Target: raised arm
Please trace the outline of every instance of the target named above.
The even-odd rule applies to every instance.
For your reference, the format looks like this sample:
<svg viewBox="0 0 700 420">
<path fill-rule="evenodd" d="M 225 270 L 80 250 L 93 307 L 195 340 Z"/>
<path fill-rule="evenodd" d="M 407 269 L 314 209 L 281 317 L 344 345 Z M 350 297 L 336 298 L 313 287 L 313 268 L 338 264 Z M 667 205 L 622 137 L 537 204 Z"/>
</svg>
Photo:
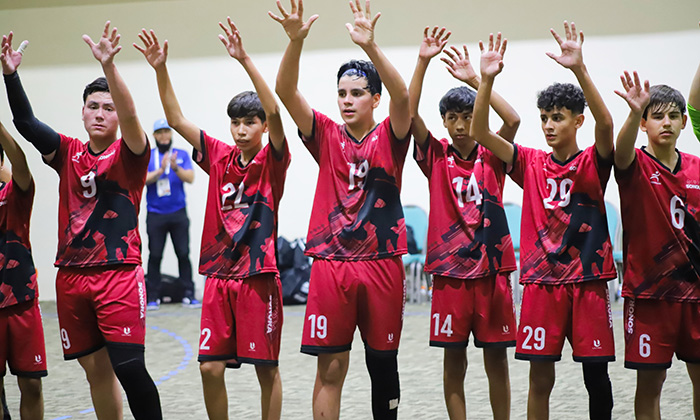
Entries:
<svg viewBox="0 0 700 420">
<path fill-rule="evenodd" d="M 87 35 L 83 35 L 83 39 L 90 47 L 94 57 L 100 62 L 107 81 L 117 114 L 122 137 L 128 148 L 135 154 L 140 155 L 145 152 L 148 146 L 147 138 L 140 124 L 132 97 L 124 81 L 119 73 L 113 60 L 116 54 L 122 49 L 118 44 L 120 37 L 115 27 L 110 31 L 110 22 L 107 21 L 100 39 L 96 43 Z"/>
<path fill-rule="evenodd" d="M 635 157 L 634 147 L 644 110 L 650 102 L 649 85 L 649 81 L 645 80 L 643 86 L 636 71 L 633 74 L 633 79 L 626 70 L 620 78 L 625 92 L 615 90 L 615 93 L 624 99 L 628 104 L 630 108 L 630 112 L 619 132 L 616 143 L 616 149 L 614 157 L 616 168 L 623 170 L 628 168 L 633 162 Z"/>
<path fill-rule="evenodd" d="M 690 92 L 688 98 L 688 105 L 697 111 L 700 111 L 700 65 L 699 65 L 691 84 Z M 691 122 L 696 136 L 700 141 L 700 118 L 694 118 L 693 112 L 691 115 Z"/>
<path fill-rule="evenodd" d="M 562 50 L 560 56 L 547 52 L 548 56 L 564 67 L 570 69 L 576 77 L 585 97 L 595 121 L 595 144 L 599 155 L 604 158 L 609 158 L 613 150 L 613 119 L 602 98 L 591 78 L 583 61 L 582 54 L 582 45 L 584 41 L 584 35 L 582 31 L 577 35 L 575 23 L 568 24 L 565 20 L 564 25 L 566 39 L 564 41 L 552 28 L 550 31 Z"/>
<path fill-rule="evenodd" d="M 2 123 L 0 123 L 0 144 L 4 151 L 12 166 L 12 178 L 16 186 L 23 191 L 27 191 L 31 184 L 32 176 L 27 163 L 25 155 L 23 151 L 7 131 Z"/>
<path fill-rule="evenodd" d="M 468 52 L 466 45 L 463 45 L 463 54 L 457 47 L 453 46 L 449 49 L 443 50 L 447 57 L 441 57 L 441 60 L 447 64 L 447 69 L 450 74 L 457 79 L 465 83 L 473 89 L 478 90 L 480 85 L 481 80 L 471 64 Z M 496 92 L 492 90 L 490 104 L 502 120 L 503 124 L 498 133 L 502 137 L 512 143 L 520 123 L 520 118 L 516 111 Z"/>
<path fill-rule="evenodd" d="M 374 40 L 374 31 L 377 21 L 382 14 L 378 13 L 371 19 L 370 0 L 366 0 L 364 12 L 360 4 L 360 0 L 350 0 L 350 7 L 354 16 L 354 25 L 347 22 L 346 26 L 354 43 L 362 48 L 373 63 L 390 96 L 389 112 L 392 129 L 397 138 L 402 139 L 408 135 L 411 127 L 411 117 L 408 91 L 404 81 L 399 73 L 382 52 Z"/>
<path fill-rule="evenodd" d="M 228 27 L 219 21 L 219 24 L 226 35 L 219 35 L 220 39 L 226 48 L 230 56 L 238 61 L 243 67 L 252 81 L 266 116 L 269 132 L 269 137 L 271 144 L 275 151 L 280 152 L 284 145 L 284 132 L 279 107 L 272 91 L 267 84 L 244 49 L 239 31 L 232 21 L 230 17 L 227 17 Z"/>
<path fill-rule="evenodd" d="M 496 76 L 503 70 L 503 57 L 505 53 L 507 42 L 505 38 L 501 44 L 501 33 L 498 34 L 494 45 L 493 33 L 489 37 L 489 46 L 487 51 L 480 40 L 481 58 L 481 80 L 476 97 L 470 131 L 470 135 L 480 144 L 492 151 L 499 159 L 508 164 L 513 164 L 514 145 L 498 134 L 491 131 L 489 127 L 489 104 L 491 100 L 493 85 Z"/>
<path fill-rule="evenodd" d="M 410 112 L 413 119 L 411 129 L 416 143 L 422 148 L 427 141 L 428 131 L 424 121 L 419 114 L 418 110 L 425 74 L 431 59 L 441 52 L 446 45 L 451 32 L 445 33 L 445 28 L 439 28 L 435 26 L 430 33 L 429 27 L 424 28 L 423 39 L 419 49 L 419 53 L 417 62 L 412 79 L 409 86 L 409 96 Z"/>
<path fill-rule="evenodd" d="M 161 47 L 154 30 L 147 31 L 143 29 L 138 35 L 145 46 L 142 47 L 134 43 L 133 46 L 143 54 L 147 61 L 155 69 L 160 98 L 169 126 L 174 129 L 199 152 L 201 152 L 200 129 L 190 121 L 185 118 L 182 112 L 169 76 L 166 64 L 167 59 L 168 43 L 166 39 Z"/>
<path fill-rule="evenodd" d="M 299 63 L 304 40 L 308 34 L 311 26 L 319 15 L 313 15 L 304 23 L 303 18 L 303 0 L 291 0 L 291 12 L 289 13 L 283 8 L 281 2 L 277 0 L 276 3 L 282 17 L 268 11 L 270 17 L 281 24 L 289 38 L 289 43 L 282 58 L 276 80 L 275 91 L 286 108 L 300 131 L 306 137 L 310 137 L 313 131 L 314 119 L 314 112 L 298 89 Z"/>
<path fill-rule="evenodd" d="M 37 119 L 34 114 L 29 101 L 23 88 L 17 71 L 23 56 L 23 49 L 21 45 L 15 52 L 12 47 L 13 32 L 10 32 L 8 36 L 3 35 L 2 42 L 2 52 L 0 56 L 9 104 L 13 115 L 13 121 L 16 128 L 24 138 L 28 140 L 44 157 L 47 161 L 51 161 L 60 144 L 60 135 L 48 126 Z M 25 41 L 21 44 L 25 46 L 29 43 Z"/>
</svg>

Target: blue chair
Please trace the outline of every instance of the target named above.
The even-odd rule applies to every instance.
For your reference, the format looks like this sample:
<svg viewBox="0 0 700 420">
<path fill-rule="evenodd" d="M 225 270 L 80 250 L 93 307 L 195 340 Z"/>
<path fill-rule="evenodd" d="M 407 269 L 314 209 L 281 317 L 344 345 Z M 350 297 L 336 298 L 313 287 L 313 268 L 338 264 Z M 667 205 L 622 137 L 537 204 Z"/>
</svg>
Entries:
<svg viewBox="0 0 700 420">
<path fill-rule="evenodd" d="M 520 302 L 521 298 L 521 287 L 518 282 L 519 277 L 520 243 L 522 209 L 518 204 L 512 203 L 504 203 L 504 208 L 509 230 L 513 244 L 516 260 L 516 264 L 518 264 L 518 270 L 515 271 L 511 277 L 513 294 L 514 303 Z"/>
<path fill-rule="evenodd" d="M 412 230 L 417 245 L 421 252 L 417 254 L 407 254 L 403 255 L 403 263 L 407 273 L 406 280 L 406 285 L 407 301 L 412 302 L 421 302 L 427 299 L 429 290 L 428 277 L 423 271 L 427 242 L 428 216 L 424 210 L 418 206 L 414 205 L 405 205 L 403 209 L 406 226 L 410 226 Z M 425 278 L 425 285 L 422 283 Z"/>
<path fill-rule="evenodd" d="M 620 286 L 622 282 L 623 270 L 623 254 L 618 241 L 621 234 L 621 226 L 619 222 L 619 214 L 616 208 L 612 203 L 605 201 L 605 206 L 608 229 L 613 250 L 613 257 L 618 276 L 618 280 L 610 288 L 616 302 L 619 298 Z"/>
</svg>

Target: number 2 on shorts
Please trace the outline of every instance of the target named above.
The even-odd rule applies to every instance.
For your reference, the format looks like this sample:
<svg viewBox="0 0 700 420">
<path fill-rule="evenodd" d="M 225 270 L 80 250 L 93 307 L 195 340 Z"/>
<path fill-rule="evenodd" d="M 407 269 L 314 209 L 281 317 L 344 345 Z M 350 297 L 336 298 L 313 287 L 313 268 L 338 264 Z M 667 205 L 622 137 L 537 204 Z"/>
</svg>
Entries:
<svg viewBox="0 0 700 420">
<path fill-rule="evenodd" d="M 545 345 L 545 329 L 542 327 L 538 327 L 534 329 L 530 326 L 525 326 L 522 333 L 527 334 L 525 340 L 523 341 L 522 348 L 526 350 L 530 350 L 534 349 L 539 351 L 544 349 Z M 535 340 L 531 345 L 531 340 Z"/>
</svg>

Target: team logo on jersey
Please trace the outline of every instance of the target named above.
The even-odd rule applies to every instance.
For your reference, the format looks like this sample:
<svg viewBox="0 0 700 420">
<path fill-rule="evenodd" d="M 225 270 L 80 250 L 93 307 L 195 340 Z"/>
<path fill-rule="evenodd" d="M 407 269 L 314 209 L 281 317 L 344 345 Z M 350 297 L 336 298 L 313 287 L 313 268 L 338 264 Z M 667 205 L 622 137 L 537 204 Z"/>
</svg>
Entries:
<svg viewBox="0 0 700 420">
<path fill-rule="evenodd" d="M 3 206 L 7 204 L 7 200 L 1 200 L 0 202 L 0 206 Z"/>
<path fill-rule="evenodd" d="M 510 330 L 508 325 L 503 325 L 502 330 L 503 330 L 503 334 L 509 334 Z"/>
<path fill-rule="evenodd" d="M 341 142 L 341 148 L 344 152 L 345 149 L 345 146 L 346 142 L 344 140 L 342 141 Z"/>
<path fill-rule="evenodd" d="M 601 347 L 601 343 L 599 339 L 595 339 L 594 341 L 593 339 L 593 349 L 599 350 L 603 347 Z"/>
<path fill-rule="evenodd" d="M 376 141 L 378 139 L 378 135 L 375 134 L 371 139 L 372 142 Z"/>
<path fill-rule="evenodd" d="M 256 350 L 256 346 L 254 342 L 250 342 L 249 345 L 249 347 L 250 351 L 254 352 Z"/>
<path fill-rule="evenodd" d="M 651 175 L 650 178 L 650 183 L 656 185 L 661 185 L 660 179 L 660 175 L 661 175 L 659 171 L 657 171 Z"/>
<path fill-rule="evenodd" d="M 42 363 L 42 356 L 38 354 L 34 356 L 35 364 L 38 365 Z"/>
<path fill-rule="evenodd" d="M 454 166 L 454 158 L 453 156 L 449 156 L 447 159 L 448 165 L 451 168 L 455 167 Z"/>
<path fill-rule="evenodd" d="M 394 333 L 389 333 L 388 336 L 388 342 L 391 343 L 394 341 Z"/>
<path fill-rule="evenodd" d="M 575 165 L 571 165 L 569 168 L 570 171 L 575 171 L 577 170 L 577 166 Z"/>
<path fill-rule="evenodd" d="M 72 160 L 77 163 L 78 162 L 79 162 L 80 157 L 85 153 L 82 151 L 78 151 L 72 158 Z"/>
<path fill-rule="evenodd" d="M 123 330 L 123 336 L 131 336 L 131 328 L 129 327 L 124 327 Z"/>
</svg>

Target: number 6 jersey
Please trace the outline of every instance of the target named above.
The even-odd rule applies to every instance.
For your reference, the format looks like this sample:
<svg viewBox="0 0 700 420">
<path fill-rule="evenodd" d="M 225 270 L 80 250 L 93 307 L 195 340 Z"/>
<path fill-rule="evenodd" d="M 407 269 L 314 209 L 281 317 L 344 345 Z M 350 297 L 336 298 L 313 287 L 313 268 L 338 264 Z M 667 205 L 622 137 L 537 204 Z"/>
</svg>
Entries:
<svg viewBox="0 0 700 420">
<path fill-rule="evenodd" d="M 464 160 L 446 139 L 438 140 L 430 134 L 423 149 L 416 144 L 414 156 L 420 168 L 429 181 L 430 197 L 430 212 L 425 270 L 431 274 L 463 279 L 481 278 L 499 273 L 508 273 L 516 269 L 513 246 L 502 202 L 502 194 L 505 175 L 503 162 L 485 148 L 477 144 L 469 156 Z"/>
<path fill-rule="evenodd" d="M 605 160 L 598 156 L 595 146 L 580 151 L 565 162 L 558 162 L 550 152 L 514 145 L 513 168 L 509 175 L 523 190 L 523 207 L 521 233 L 521 283 L 562 284 L 594 280 L 608 280 L 616 277 L 605 212 L 604 191 L 609 178 L 613 159 Z"/>
<path fill-rule="evenodd" d="M 201 130 L 201 155 L 194 149 L 193 160 L 210 176 L 201 247 L 199 272 L 204 275 L 227 279 L 240 279 L 263 273 L 277 273 L 276 248 L 278 209 L 290 160 L 290 156 L 286 139 L 279 157 L 270 144 L 265 145 L 245 167 L 240 164 L 241 152 L 238 148 L 211 137 Z"/>
<path fill-rule="evenodd" d="M 700 302 L 700 212 L 700 158 L 679 151 L 677 165 L 672 171 L 643 149 L 635 149 L 636 156 L 628 169 L 615 171 L 620 193 L 623 235 L 624 270 L 622 295 L 626 297 L 657 299 L 680 302 Z"/>
</svg>

